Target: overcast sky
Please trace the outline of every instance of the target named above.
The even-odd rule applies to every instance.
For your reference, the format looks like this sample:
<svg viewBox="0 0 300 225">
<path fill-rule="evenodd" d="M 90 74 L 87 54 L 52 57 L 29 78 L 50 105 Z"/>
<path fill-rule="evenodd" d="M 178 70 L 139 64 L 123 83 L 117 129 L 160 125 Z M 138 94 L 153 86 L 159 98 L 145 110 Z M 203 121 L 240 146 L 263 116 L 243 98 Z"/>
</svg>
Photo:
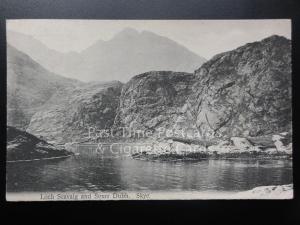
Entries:
<svg viewBox="0 0 300 225">
<path fill-rule="evenodd" d="M 290 39 L 291 37 L 291 27 L 290 20 L 8 20 L 7 25 L 7 29 L 30 35 L 39 40 L 52 49 L 63 52 L 84 50 L 99 39 L 108 40 L 123 29 L 129 27 L 133 28 L 140 31 L 147 30 L 169 38 L 185 46 L 199 55 L 208 59 L 216 54 L 233 49 L 249 42 L 257 41 L 274 34 L 282 35 Z"/>
</svg>

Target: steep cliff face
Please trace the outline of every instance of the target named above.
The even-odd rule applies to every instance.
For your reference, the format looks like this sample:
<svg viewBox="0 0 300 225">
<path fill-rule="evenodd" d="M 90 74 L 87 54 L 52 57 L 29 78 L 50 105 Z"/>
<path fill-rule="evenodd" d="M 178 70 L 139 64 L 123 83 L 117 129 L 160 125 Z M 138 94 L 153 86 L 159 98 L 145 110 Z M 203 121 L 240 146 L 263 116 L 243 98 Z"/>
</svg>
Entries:
<svg viewBox="0 0 300 225">
<path fill-rule="evenodd" d="M 88 135 L 88 131 L 89 127 L 100 129 L 109 129 L 113 124 L 119 102 L 119 98 L 122 85 L 120 82 L 111 82 L 107 83 L 91 83 L 75 88 L 71 88 L 58 91 L 47 103 L 43 110 L 41 110 L 35 114 L 33 116 L 28 127 L 27 131 L 37 136 L 41 136 L 46 140 L 58 143 L 64 143 L 72 141 L 78 141 L 85 140 Z"/>
<path fill-rule="evenodd" d="M 244 136 L 257 136 L 286 131 L 291 130 L 291 123 L 292 119 L 291 108 L 291 41 L 283 37 L 277 36 L 272 36 L 259 42 L 250 43 L 231 51 L 217 55 L 200 67 L 195 73 L 197 77 L 197 81 L 193 86 L 193 90 L 185 105 L 185 117 L 188 122 L 196 125 L 203 136 L 209 137 Z"/>
<path fill-rule="evenodd" d="M 195 81 L 195 76 L 192 74 L 180 72 L 162 71 L 154 71 L 141 74 L 136 76 L 123 86 L 122 92 L 120 98 L 120 103 L 114 126 L 125 127 L 129 127 L 133 129 L 149 130 L 153 131 L 161 127 L 165 128 L 172 127 L 178 117 L 181 113 L 181 109 L 187 98 L 191 93 L 191 89 L 192 85 Z"/>
</svg>

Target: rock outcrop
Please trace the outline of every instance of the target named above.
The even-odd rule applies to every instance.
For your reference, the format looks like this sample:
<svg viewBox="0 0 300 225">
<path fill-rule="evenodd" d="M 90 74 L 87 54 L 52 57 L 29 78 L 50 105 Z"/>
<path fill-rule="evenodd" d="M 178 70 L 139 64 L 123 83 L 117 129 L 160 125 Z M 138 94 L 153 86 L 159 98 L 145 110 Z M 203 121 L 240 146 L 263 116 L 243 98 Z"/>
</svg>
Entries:
<svg viewBox="0 0 300 225">
<path fill-rule="evenodd" d="M 88 132 L 89 128 L 92 127 L 96 129 L 110 129 L 113 124 L 116 114 L 116 110 L 118 106 L 122 83 L 115 81 L 111 82 L 105 83 L 89 83 L 76 88 L 71 88 L 58 91 L 46 104 L 43 109 L 34 114 L 27 129 L 28 132 L 38 136 L 42 136 L 45 140 L 59 143 L 63 143 L 75 141 L 82 141 L 87 140 Z"/>
<path fill-rule="evenodd" d="M 195 73 L 197 80 L 193 87 L 193 91 L 186 104 L 186 117 L 189 122 L 196 125 L 201 135 L 207 138 L 218 137 L 227 137 L 238 136 L 242 137 L 253 136 L 253 137 L 274 134 L 291 130 L 292 113 L 291 90 L 291 41 L 281 36 L 272 36 L 259 42 L 250 43 L 231 51 L 219 54 L 201 66 Z"/>
<path fill-rule="evenodd" d="M 27 161 L 50 158 L 61 158 L 66 157 L 72 155 L 72 153 L 51 144 L 47 143 L 47 142 L 36 137 L 28 133 L 17 129 L 13 127 L 7 126 L 7 162 L 18 161 L 22 161 L 26 160 Z"/>
<path fill-rule="evenodd" d="M 195 76 L 192 74 L 180 72 L 162 71 L 153 71 L 135 76 L 127 83 L 123 87 L 120 98 L 120 102 L 115 123 L 116 127 L 129 127 L 134 130 L 139 130 L 155 132 L 159 128 L 166 128 L 173 127 L 181 114 L 181 109 L 185 103 L 187 98 L 192 92 L 191 86 L 195 81 Z"/>
</svg>

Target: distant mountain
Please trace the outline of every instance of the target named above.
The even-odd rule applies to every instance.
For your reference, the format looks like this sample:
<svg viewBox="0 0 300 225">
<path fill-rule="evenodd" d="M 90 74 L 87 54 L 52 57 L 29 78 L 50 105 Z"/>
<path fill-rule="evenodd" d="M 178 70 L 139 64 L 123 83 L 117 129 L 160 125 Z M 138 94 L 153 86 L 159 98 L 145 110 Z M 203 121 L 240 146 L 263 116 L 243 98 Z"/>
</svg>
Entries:
<svg viewBox="0 0 300 225">
<path fill-rule="evenodd" d="M 201 57 L 179 44 L 170 39 L 148 31 L 139 32 L 131 28 L 127 28 L 117 34 L 109 41 L 104 41 L 100 40 L 85 50 L 80 53 L 61 53 L 55 50 L 51 50 L 39 41 L 30 36 L 14 32 L 9 31 L 7 41 L 20 50 L 26 53 L 46 68 L 56 73 L 86 81 L 99 80 L 103 81 L 114 80 L 127 81 L 134 75 L 149 71 L 158 70 L 166 70 L 192 72 L 206 61 L 203 57 Z"/>
<path fill-rule="evenodd" d="M 27 55 L 9 45 L 7 47 L 7 124 L 13 126 L 23 129 L 25 129 L 29 123 L 31 116 L 43 106 L 51 97 L 54 93 L 60 89 L 64 89 L 75 86 L 82 82 L 72 79 L 66 78 L 50 72 L 36 62 Z"/>
<path fill-rule="evenodd" d="M 85 83 L 72 79 L 66 78 L 50 72 L 40 65 L 27 55 L 9 45 L 7 45 L 7 125 L 21 129 L 48 140 L 54 140 L 58 142 L 70 141 L 74 139 L 82 139 L 85 135 L 89 126 L 105 129 L 110 128 L 113 124 L 115 117 L 116 110 L 118 106 L 122 83 L 118 81 Z"/>
<path fill-rule="evenodd" d="M 21 33 L 8 30 L 7 33 L 7 42 L 12 46 L 31 57 L 35 61 L 48 70 L 57 74 L 66 75 L 69 68 L 78 63 L 81 62 L 81 57 L 77 52 L 63 53 L 49 48 L 44 44 L 30 35 L 23 34 Z M 73 75 L 69 77 L 74 77 Z"/>
</svg>

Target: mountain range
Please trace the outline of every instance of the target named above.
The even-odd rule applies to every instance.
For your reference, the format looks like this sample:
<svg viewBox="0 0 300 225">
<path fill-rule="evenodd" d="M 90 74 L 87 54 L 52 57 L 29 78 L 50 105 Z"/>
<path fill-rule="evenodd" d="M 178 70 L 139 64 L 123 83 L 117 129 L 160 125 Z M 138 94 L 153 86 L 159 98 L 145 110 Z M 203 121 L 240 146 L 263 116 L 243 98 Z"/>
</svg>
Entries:
<svg viewBox="0 0 300 225">
<path fill-rule="evenodd" d="M 133 76 L 147 71 L 158 70 L 166 70 L 192 72 L 200 66 L 206 59 L 194 53 L 183 46 L 166 37 L 160 36 L 152 32 L 146 31 L 139 32 L 131 28 L 126 28 L 107 41 L 99 40 L 86 49 L 81 52 L 73 52 L 63 53 L 49 48 L 38 40 L 31 36 L 12 31 L 8 31 L 7 36 L 7 42 L 19 50 L 27 54 L 33 59 L 48 70 L 61 75 L 78 79 L 84 81 L 102 81 L 119 80 L 126 83 Z"/>
<path fill-rule="evenodd" d="M 199 131 L 204 139 L 221 138 L 234 136 L 249 137 L 254 137 L 283 132 L 291 130 L 292 113 L 291 108 L 291 41 L 283 37 L 275 35 L 256 42 L 249 43 L 231 51 L 218 54 L 197 68 L 194 73 L 167 71 L 146 71 L 133 77 L 123 85 L 120 81 L 106 82 L 96 82 L 86 83 L 66 78 L 50 72 L 25 54 L 8 45 L 8 119 L 9 125 L 20 127 L 37 136 L 42 136 L 45 140 L 64 143 L 83 139 L 83 135 L 87 133 L 88 127 L 95 126 L 99 129 L 107 129 L 113 127 L 129 127 L 154 131 L 160 128 L 175 129 L 193 128 Z M 19 119 L 26 118 L 25 125 Z"/>
</svg>

